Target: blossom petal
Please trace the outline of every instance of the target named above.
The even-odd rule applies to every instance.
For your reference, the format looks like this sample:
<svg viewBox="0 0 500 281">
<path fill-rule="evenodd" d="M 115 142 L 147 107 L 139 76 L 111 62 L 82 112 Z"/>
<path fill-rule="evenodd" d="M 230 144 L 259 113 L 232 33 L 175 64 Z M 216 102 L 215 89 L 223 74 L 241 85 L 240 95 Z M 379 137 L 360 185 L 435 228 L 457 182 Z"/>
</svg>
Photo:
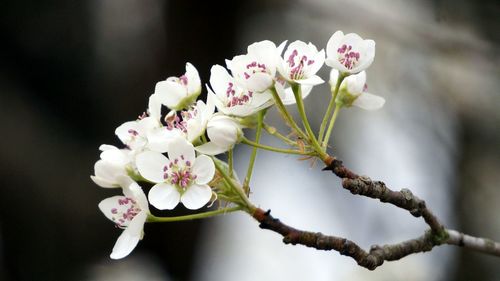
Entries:
<svg viewBox="0 0 500 281">
<path fill-rule="evenodd" d="M 204 185 L 192 184 L 184 193 L 180 199 L 184 206 L 189 209 L 193 210 L 201 208 L 209 202 L 212 196 L 212 190 L 208 185 Z"/>
<path fill-rule="evenodd" d="M 136 165 L 139 172 L 144 178 L 152 182 L 156 183 L 160 183 L 164 181 L 164 167 L 169 164 L 169 159 L 160 153 L 152 151 L 145 151 L 137 155 L 136 160 Z"/>
<path fill-rule="evenodd" d="M 201 185 L 206 184 L 212 180 L 215 173 L 215 166 L 212 159 L 209 157 L 205 155 L 201 155 L 196 158 L 196 159 L 192 168 L 192 170 L 193 174 L 197 176 L 196 177 L 195 181 L 196 183 Z"/>
<path fill-rule="evenodd" d="M 177 206 L 180 201 L 180 195 L 178 191 L 175 186 L 165 183 L 159 183 L 152 187 L 148 194 L 148 198 L 151 205 L 160 210 L 169 210 L 173 209 Z"/>
<path fill-rule="evenodd" d="M 195 148 L 197 152 L 208 155 L 217 155 L 225 152 L 229 150 L 229 147 L 223 147 L 219 146 L 212 142 L 208 142 L 204 144 L 196 147 Z"/>
<path fill-rule="evenodd" d="M 113 248 L 110 258 L 115 259 L 120 259 L 130 254 L 137 245 L 139 241 L 142 237 L 142 233 L 144 224 L 147 218 L 147 214 L 145 212 L 141 212 L 136 215 L 129 225 L 123 232 L 117 240 Z"/>
<path fill-rule="evenodd" d="M 323 81 L 319 76 L 315 75 L 309 77 L 308 78 L 299 80 L 295 80 L 295 82 L 296 82 L 303 85 L 312 85 L 312 86 L 324 83 L 324 79 Z"/>
<path fill-rule="evenodd" d="M 101 187 L 108 188 L 114 188 L 119 187 L 116 183 L 104 178 L 99 177 L 91 175 L 90 177 L 92 181 L 96 184 Z"/>
<path fill-rule="evenodd" d="M 233 79 L 229 74 L 225 68 L 219 65 L 214 65 L 211 69 L 210 84 L 215 93 L 218 97 L 223 98 L 225 97 L 225 93 L 228 86 L 228 83 L 233 81 Z"/>
<path fill-rule="evenodd" d="M 337 51 L 340 46 L 343 36 L 344 38 L 344 34 L 343 32 L 339 30 L 334 33 L 330 38 L 327 43 L 326 52 L 327 58 L 331 59 L 332 58 L 337 56 Z M 329 61 L 328 59 L 326 63 L 329 67 L 333 67 Z"/>
<path fill-rule="evenodd" d="M 139 184 L 128 176 L 123 176 L 119 177 L 117 181 L 118 181 L 123 190 L 124 195 L 135 200 L 139 206 L 141 210 L 146 212 L 149 213 L 149 208 L 147 198 L 144 192 Z"/>
<path fill-rule="evenodd" d="M 148 144 L 147 147 L 151 150 L 159 152 L 164 153 L 168 151 L 171 140 L 175 137 L 182 136 L 182 134 L 178 129 L 169 130 L 165 127 L 159 127 L 161 128 L 156 128 L 147 133 Z"/>
<path fill-rule="evenodd" d="M 158 95 L 158 98 L 162 104 L 166 105 L 168 108 L 177 110 L 178 105 L 187 94 L 186 89 L 183 85 L 172 81 L 164 80 L 166 81 L 161 81 L 156 84 L 155 91 L 155 95 Z"/>
<path fill-rule="evenodd" d="M 194 163 L 195 159 L 195 153 L 193 145 L 187 141 L 183 138 L 176 138 L 171 141 L 171 142 L 168 153 L 170 161 L 175 161 L 175 159 L 184 160 L 179 162 L 180 163 L 187 161 Z"/>
<path fill-rule="evenodd" d="M 385 103 L 385 99 L 379 96 L 375 95 L 365 92 L 364 91 L 361 95 L 356 98 L 352 104 L 353 105 L 360 108 L 367 110 L 376 110 L 381 108 Z"/>
</svg>

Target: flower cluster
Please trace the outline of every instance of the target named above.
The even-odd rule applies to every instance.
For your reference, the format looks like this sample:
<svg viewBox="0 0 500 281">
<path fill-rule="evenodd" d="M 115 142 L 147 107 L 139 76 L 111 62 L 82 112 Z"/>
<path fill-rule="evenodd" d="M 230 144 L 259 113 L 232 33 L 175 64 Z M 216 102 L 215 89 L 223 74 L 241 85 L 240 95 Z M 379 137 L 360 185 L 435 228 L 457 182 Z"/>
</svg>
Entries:
<svg viewBox="0 0 500 281">
<path fill-rule="evenodd" d="M 299 111 L 303 111 L 302 99 L 309 95 L 313 87 L 325 82 L 316 74 L 325 63 L 331 67 L 332 102 L 339 107 L 357 106 L 366 109 L 377 109 L 383 105 L 384 99 L 366 92 L 366 75 L 364 71 L 372 62 L 375 54 L 375 43 L 371 40 L 364 40 L 355 34 L 344 35 L 340 30 L 330 38 L 325 52 L 311 43 L 296 41 L 286 46 L 286 41 L 278 45 L 268 40 L 250 44 L 246 53 L 225 61 L 226 67 L 217 64 L 212 67 L 205 100 L 198 99 L 202 91 L 202 83 L 197 70 L 192 64 L 187 63 L 185 74 L 158 82 L 153 93 L 149 98 L 147 111 L 134 120 L 126 122 L 116 128 L 115 133 L 123 145 L 119 148 L 111 145 L 101 145 L 100 159 L 95 164 L 92 179 L 97 185 L 106 188 L 121 188 L 123 195 L 105 199 L 99 205 L 100 210 L 120 228 L 125 229 L 117 241 L 111 255 L 113 259 L 123 258 L 131 252 L 142 237 L 145 222 L 162 219 L 151 214 L 149 205 L 159 210 L 172 210 L 181 203 L 186 209 L 197 210 L 216 200 L 223 200 L 250 211 L 248 193 L 237 191 L 248 188 L 255 152 L 243 187 L 232 169 L 232 148 L 240 142 L 252 145 L 256 148 L 273 149 L 245 138 L 243 129 L 262 129 L 265 111 L 274 104 L 297 136 L 295 140 L 280 135 L 287 144 L 301 149 L 294 150 L 274 149 L 274 151 L 322 157 L 325 147 L 320 147 L 328 138 L 317 138 L 312 134 L 307 135 L 294 123 L 284 106 L 297 104 Z M 214 156 L 229 151 L 228 163 L 221 166 Z M 146 196 L 139 182 L 153 184 Z M 303 144 L 304 140 L 308 142 L 305 150 Z"/>
</svg>

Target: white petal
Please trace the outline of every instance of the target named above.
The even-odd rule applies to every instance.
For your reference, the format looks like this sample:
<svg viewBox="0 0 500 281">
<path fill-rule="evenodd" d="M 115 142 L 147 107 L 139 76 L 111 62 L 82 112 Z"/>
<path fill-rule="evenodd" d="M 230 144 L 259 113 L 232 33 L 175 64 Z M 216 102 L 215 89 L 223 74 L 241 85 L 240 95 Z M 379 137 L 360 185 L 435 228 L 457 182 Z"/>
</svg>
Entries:
<svg viewBox="0 0 500 281">
<path fill-rule="evenodd" d="M 147 133 L 148 144 L 147 147 L 151 150 L 163 153 L 167 152 L 171 141 L 175 137 L 182 136 L 181 131 L 176 129 L 169 130 L 165 127 L 159 127 L 161 128 L 156 128 Z"/>
<path fill-rule="evenodd" d="M 344 79 L 345 83 L 347 83 L 347 89 L 350 93 L 354 95 L 362 93 L 364 89 L 366 81 L 366 73 L 367 72 L 363 71 L 355 75 L 351 75 Z"/>
<path fill-rule="evenodd" d="M 337 51 L 340 46 L 342 40 L 344 36 L 343 32 L 339 30 L 334 33 L 328 41 L 327 45 L 326 50 L 327 59 L 326 64 L 331 67 L 335 67 L 331 64 L 331 60 L 336 60 L 337 58 Z"/>
<path fill-rule="evenodd" d="M 193 145 L 186 140 L 186 139 L 178 137 L 178 138 L 173 139 L 170 144 L 168 153 L 170 161 L 174 161 L 175 159 L 179 159 L 180 163 L 182 163 L 186 161 L 191 161 L 189 162 L 194 163 L 195 157 L 195 153 Z M 181 159 L 184 161 L 180 161 Z"/>
<path fill-rule="evenodd" d="M 201 82 L 198 71 L 197 70 L 191 63 L 187 62 L 185 67 L 186 71 L 185 75 L 188 80 L 187 87 L 188 85 L 188 95 L 197 94 L 201 91 Z"/>
<path fill-rule="evenodd" d="M 128 121 L 116 128 L 115 133 L 122 142 L 127 145 L 131 142 L 132 138 L 131 132 L 133 131 L 138 132 L 140 131 L 139 125 L 137 121 Z"/>
<path fill-rule="evenodd" d="M 352 105 L 353 105 L 366 110 L 376 110 L 381 108 L 385 103 L 385 99 L 379 96 L 364 92 L 359 97 L 355 99 Z"/>
<path fill-rule="evenodd" d="M 219 65 L 214 65 L 211 69 L 210 84 L 215 93 L 218 97 L 223 98 L 225 97 L 225 93 L 229 82 L 233 82 L 233 79 L 229 74 L 226 69 Z"/>
<path fill-rule="evenodd" d="M 303 85 L 313 85 L 311 86 L 322 84 L 320 83 L 324 83 L 324 82 L 319 76 L 315 75 L 309 77 L 308 78 L 299 80 L 295 80 L 295 82 L 296 82 Z"/>
<path fill-rule="evenodd" d="M 125 170 L 124 166 L 120 165 L 117 165 L 107 161 L 101 160 L 99 160 L 95 163 L 94 168 L 94 172 L 96 177 L 100 179 L 95 183 L 99 185 L 101 184 L 100 183 L 108 182 L 112 184 L 112 186 L 100 186 L 104 187 L 116 187 L 117 185 L 116 181 L 116 177 L 121 175 L 125 175 Z"/>
<path fill-rule="evenodd" d="M 180 199 L 184 206 L 189 209 L 193 210 L 201 208 L 209 202 L 212 196 L 212 192 L 211 188 L 207 185 L 201 185 L 193 184 L 189 186 Z"/>
<path fill-rule="evenodd" d="M 92 181 L 98 185 L 98 186 L 106 188 L 114 188 L 119 187 L 116 183 L 104 178 L 99 177 L 90 175 L 90 177 Z"/>
<path fill-rule="evenodd" d="M 329 83 L 332 90 L 334 90 L 335 87 L 339 77 L 339 71 L 336 69 L 331 69 L 329 79 Z"/>
<path fill-rule="evenodd" d="M 127 205 L 121 205 L 118 203 L 119 201 L 127 198 L 124 196 L 120 196 L 116 196 L 110 197 L 103 200 L 98 204 L 98 206 L 101 212 L 110 220 L 116 223 L 113 219 L 116 215 L 112 213 L 112 210 L 115 209 L 119 210 L 120 213 L 124 212 L 128 209 L 130 205 L 126 204 Z M 124 224 L 125 225 L 127 224 L 127 220 Z"/>
<path fill-rule="evenodd" d="M 150 116 L 159 121 L 161 118 L 161 108 L 162 104 L 160 100 L 160 96 L 158 94 L 154 94 L 149 97 L 148 106 L 148 110 L 149 116 Z"/>
<path fill-rule="evenodd" d="M 139 172 L 144 178 L 150 181 L 155 183 L 159 183 L 164 181 L 164 167 L 169 164 L 169 159 L 160 153 L 152 151 L 145 151 L 137 155 L 136 160 L 136 165 Z"/>
<path fill-rule="evenodd" d="M 128 228 L 123 231 L 123 232 L 117 240 L 113 248 L 110 258 L 115 259 L 120 259 L 125 257 L 130 254 L 137 245 L 139 241 L 142 237 L 143 226 L 147 217 L 147 213 L 141 212 L 135 216 Z"/>
<path fill-rule="evenodd" d="M 193 166 L 192 171 L 194 175 L 196 175 L 195 183 L 199 184 L 206 184 L 212 180 L 215 173 L 215 166 L 212 159 L 209 157 L 205 155 L 201 155 L 196 158 L 196 159 Z"/>
<path fill-rule="evenodd" d="M 156 84 L 155 93 L 159 98 L 161 103 L 167 106 L 168 108 L 178 110 L 179 103 L 187 96 L 187 92 L 186 88 L 182 85 L 176 82 L 165 80 L 166 81 L 161 81 Z"/>
<path fill-rule="evenodd" d="M 319 69 L 323 66 L 325 59 L 325 52 L 322 48 L 322 50 L 313 56 L 314 63 L 308 67 L 307 72 L 308 77 L 309 77 L 317 73 Z"/>
<path fill-rule="evenodd" d="M 195 148 L 197 152 L 208 155 L 215 155 L 223 153 L 229 150 L 229 147 L 221 147 L 212 142 L 208 142 L 204 144 L 196 147 Z"/>
<path fill-rule="evenodd" d="M 152 117 L 147 117 L 138 121 L 138 126 L 139 132 L 141 136 L 146 136 L 148 132 L 160 126 L 160 122 L 154 118 Z"/>
<path fill-rule="evenodd" d="M 250 76 L 247 80 L 245 80 L 248 90 L 259 92 L 262 92 L 268 89 L 272 85 L 273 81 L 272 77 L 269 74 L 265 73 L 255 73 Z"/>
<path fill-rule="evenodd" d="M 176 188 L 170 184 L 164 183 L 159 183 L 152 187 L 148 194 L 148 197 L 150 204 L 160 210 L 169 210 L 173 209 L 177 206 L 180 201 L 180 195 Z"/>
<path fill-rule="evenodd" d="M 189 142 L 192 142 L 196 140 L 204 131 L 205 127 L 201 124 L 200 120 L 195 119 L 191 119 L 187 121 L 187 138 Z"/>
<path fill-rule="evenodd" d="M 371 40 L 364 40 L 362 43 L 363 50 L 361 51 L 360 62 L 357 66 L 352 69 L 352 73 L 356 73 L 364 70 L 369 67 L 372 63 L 374 59 L 375 55 L 375 41 Z"/>
<path fill-rule="evenodd" d="M 123 190 L 124 195 L 135 200 L 139 206 L 141 210 L 145 211 L 145 212 L 149 213 L 149 208 L 147 199 L 145 194 L 140 185 L 128 176 L 122 176 L 118 178 L 118 181 Z"/>
</svg>

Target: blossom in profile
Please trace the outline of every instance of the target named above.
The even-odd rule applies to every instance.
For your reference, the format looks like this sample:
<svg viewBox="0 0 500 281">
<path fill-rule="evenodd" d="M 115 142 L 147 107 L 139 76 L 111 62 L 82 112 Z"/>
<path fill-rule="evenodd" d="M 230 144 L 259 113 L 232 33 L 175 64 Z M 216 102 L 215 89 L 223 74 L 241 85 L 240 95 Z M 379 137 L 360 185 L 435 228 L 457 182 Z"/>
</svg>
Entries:
<svg viewBox="0 0 500 281">
<path fill-rule="evenodd" d="M 177 137 L 171 142 L 168 152 L 168 158 L 162 154 L 154 151 L 145 151 L 137 155 L 136 160 L 136 165 L 139 172 L 144 178 L 156 184 L 151 189 L 148 195 L 149 202 L 158 209 L 162 210 L 175 208 L 180 201 L 187 209 L 199 209 L 208 203 L 212 196 L 212 191 L 208 184 L 212 179 L 215 173 L 215 166 L 211 158 L 205 155 L 195 156 L 195 151 L 193 145 L 181 137 Z"/>
<path fill-rule="evenodd" d="M 385 103 L 385 99 L 381 97 L 367 92 L 366 73 L 367 72 L 363 71 L 358 74 L 354 75 L 350 75 L 343 80 L 336 98 L 336 103 L 344 107 L 355 106 L 367 110 L 376 110 L 381 108 Z M 339 76 L 334 74 L 329 77 L 337 77 Z M 338 70 L 332 69 L 333 72 Z"/>
<path fill-rule="evenodd" d="M 209 155 L 215 155 L 226 152 L 230 149 L 232 149 L 235 144 L 238 143 L 243 135 L 243 132 L 241 126 L 238 121 L 231 117 L 225 115 L 219 114 L 215 114 L 212 118 L 208 123 L 207 128 L 207 134 L 210 140 L 210 141 L 194 148 L 199 152 Z"/>
<path fill-rule="evenodd" d="M 127 175 L 127 167 L 131 162 L 132 158 L 131 151 L 127 149 L 118 149 L 117 147 L 110 145 L 102 145 L 98 148 L 102 151 L 100 155 L 100 160 L 97 161 L 94 166 L 94 174 L 96 175 L 91 175 L 91 179 L 98 185 L 102 187 L 108 188 L 119 187 L 120 185 L 119 178 Z"/>
<path fill-rule="evenodd" d="M 324 50 L 318 51 L 315 45 L 311 43 L 306 44 L 305 42 L 297 40 L 291 43 L 287 48 L 282 59 L 282 62 L 279 66 L 278 70 L 285 80 L 292 83 L 298 83 L 304 85 L 312 85 L 312 86 L 320 84 L 324 82 L 320 77 L 316 75 L 317 71 L 323 66 L 325 59 L 325 54 Z"/>
<path fill-rule="evenodd" d="M 232 60 L 226 60 L 226 64 L 235 80 L 245 88 L 253 92 L 263 92 L 271 87 L 274 83 L 275 76 L 277 67 L 280 63 L 281 59 L 281 54 L 286 43 L 286 41 L 281 44 L 277 48 L 274 43 L 268 40 L 261 41 L 251 44 L 247 49 L 247 54 L 235 56 Z"/>
<path fill-rule="evenodd" d="M 189 106 L 194 102 L 201 92 L 201 81 L 197 70 L 189 61 L 186 65 L 186 70 L 185 74 L 179 77 L 170 77 L 163 81 L 157 82 L 154 93 L 151 97 L 155 103 L 162 104 L 173 110 L 180 110 Z"/>
<path fill-rule="evenodd" d="M 147 199 L 141 187 L 134 181 L 128 177 L 122 176 L 119 180 L 122 187 L 124 196 L 115 196 L 105 199 L 98 204 L 99 208 L 106 217 L 115 223 L 117 227 L 124 230 L 117 240 L 110 256 L 113 259 L 121 259 L 131 253 L 138 243 L 143 237 L 143 229 L 147 218 L 150 213 Z"/>
<path fill-rule="evenodd" d="M 342 31 L 337 31 L 332 36 L 327 43 L 326 54 L 327 55 L 325 63 L 329 66 L 343 73 L 353 74 L 361 72 L 370 66 L 374 60 L 375 52 L 375 41 L 368 39 L 363 39 L 358 35 L 354 33 L 345 34 L 345 36 Z"/>
</svg>

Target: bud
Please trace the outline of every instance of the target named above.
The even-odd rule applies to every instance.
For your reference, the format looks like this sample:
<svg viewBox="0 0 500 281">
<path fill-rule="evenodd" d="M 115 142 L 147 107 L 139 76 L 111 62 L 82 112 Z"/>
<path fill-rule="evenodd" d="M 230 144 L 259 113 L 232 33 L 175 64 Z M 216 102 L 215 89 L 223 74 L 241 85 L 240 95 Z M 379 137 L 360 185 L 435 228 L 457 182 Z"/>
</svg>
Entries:
<svg viewBox="0 0 500 281">
<path fill-rule="evenodd" d="M 232 148 L 235 144 L 239 142 L 243 136 L 243 132 L 241 126 L 234 118 L 225 115 L 215 114 L 210 120 L 207 125 L 207 134 L 210 140 L 209 142 L 197 147 L 196 146 L 196 150 L 204 154 L 213 155 L 219 154 L 227 151 Z"/>
<path fill-rule="evenodd" d="M 366 110 L 376 110 L 382 107 L 385 103 L 385 99 L 379 96 L 374 95 L 366 92 L 367 88 L 366 81 L 366 73 L 367 72 L 363 71 L 358 74 L 349 76 L 344 79 L 339 89 L 338 94 L 336 98 L 336 103 L 342 107 L 349 107 L 353 105 Z"/>
</svg>

